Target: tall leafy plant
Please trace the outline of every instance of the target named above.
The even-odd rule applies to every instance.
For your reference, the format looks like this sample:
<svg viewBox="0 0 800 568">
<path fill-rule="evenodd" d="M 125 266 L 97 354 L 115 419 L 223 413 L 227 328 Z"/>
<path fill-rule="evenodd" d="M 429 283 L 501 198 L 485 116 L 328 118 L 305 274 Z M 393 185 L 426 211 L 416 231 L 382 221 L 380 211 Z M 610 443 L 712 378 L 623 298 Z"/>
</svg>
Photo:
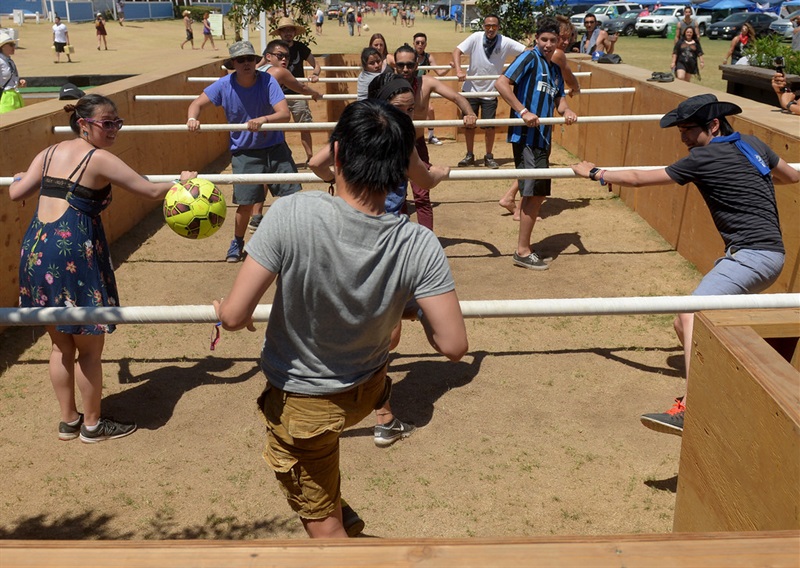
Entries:
<svg viewBox="0 0 800 568">
<path fill-rule="evenodd" d="M 307 44 L 316 42 L 310 26 L 318 4 L 317 0 L 234 0 L 228 17 L 237 31 L 237 41 L 239 37 L 239 29 L 244 26 L 258 26 L 261 11 L 273 16 L 267 21 L 268 31 L 275 30 L 281 17 L 288 16 L 293 18 L 298 25 L 305 28 L 305 33 L 295 38 Z"/>
<path fill-rule="evenodd" d="M 788 74 L 800 75 L 800 52 L 792 50 L 790 44 L 783 42 L 781 37 L 777 35 L 769 35 L 755 39 L 752 43 L 743 53 L 749 57 L 749 64 L 752 66 L 771 69 L 775 69 L 775 57 L 783 57 L 784 61 L 784 70 Z"/>
<path fill-rule="evenodd" d="M 491 14 L 497 14 L 501 20 L 501 33 L 506 36 L 528 44 L 532 38 L 535 31 L 536 21 L 544 14 L 550 15 L 559 12 L 566 12 L 566 0 L 521 0 L 508 2 L 507 0 L 477 0 L 476 7 L 482 17 Z"/>
</svg>

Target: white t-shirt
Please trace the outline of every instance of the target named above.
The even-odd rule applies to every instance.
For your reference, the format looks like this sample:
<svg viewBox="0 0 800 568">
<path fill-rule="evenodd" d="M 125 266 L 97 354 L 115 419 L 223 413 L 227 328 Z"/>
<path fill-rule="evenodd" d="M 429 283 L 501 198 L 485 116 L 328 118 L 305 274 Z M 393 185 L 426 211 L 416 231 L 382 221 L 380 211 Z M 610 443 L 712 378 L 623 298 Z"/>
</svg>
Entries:
<svg viewBox="0 0 800 568">
<path fill-rule="evenodd" d="M 322 8 L 318 8 L 316 14 L 316 19 L 317 23 L 322 23 L 324 20 L 324 12 L 320 9 Z"/>
<path fill-rule="evenodd" d="M 484 32 L 472 34 L 457 46 L 461 52 L 470 56 L 469 66 L 467 70 L 467 75 L 498 75 L 503 72 L 506 59 L 510 55 L 515 57 L 525 50 L 525 46 L 518 42 L 498 34 L 496 47 L 492 52 L 491 57 L 487 58 L 483 46 Z M 482 92 L 494 90 L 495 80 L 466 80 L 463 87 L 463 92 Z"/>
<path fill-rule="evenodd" d="M 54 42 L 59 43 L 67 43 L 67 26 L 63 23 L 59 23 L 61 24 L 53 25 L 52 29 L 54 36 Z"/>
</svg>

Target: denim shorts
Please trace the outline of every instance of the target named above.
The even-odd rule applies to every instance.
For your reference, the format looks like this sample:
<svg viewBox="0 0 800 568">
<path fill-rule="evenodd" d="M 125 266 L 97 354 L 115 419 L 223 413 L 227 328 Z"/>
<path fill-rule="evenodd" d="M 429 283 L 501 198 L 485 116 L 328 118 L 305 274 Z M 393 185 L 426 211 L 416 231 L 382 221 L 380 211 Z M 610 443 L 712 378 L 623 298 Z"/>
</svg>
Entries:
<svg viewBox="0 0 800 568">
<path fill-rule="evenodd" d="M 275 474 L 291 508 L 305 519 L 322 519 L 331 515 L 341 501 L 341 478 L 339 466 L 339 438 L 344 429 L 358 423 L 388 400 L 391 392 L 391 380 L 386 376 L 387 364 L 365 382 L 345 392 L 322 396 L 297 395 L 269 386 L 258 399 L 259 406 L 267 422 L 267 441 L 263 456 Z"/>
<path fill-rule="evenodd" d="M 725 256 L 717 259 L 713 268 L 704 277 L 692 295 L 730 295 L 758 293 L 766 289 L 776 281 L 780 274 L 783 267 L 785 254 L 775 251 L 748 249 L 738 249 L 732 246 L 726 252 Z"/>
<path fill-rule="evenodd" d="M 550 148 L 543 149 L 531 147 L 521 143 L 512 143 L 513 154 L 515 165 L 517 169 L 536 169 L 549 168 L 549 162 Z M 549 196 L 551 193 L 551 179 L 519 179 L 520 195 L 524 197 L 539 196 Z"/>
<path fill-rule="evenodd" d="M 241 150 L 234 153 L 231 161 L 233 174 L 240 174 L 297 173 L 297 169 L 292 157 L 291 150 L 284 142 L 267 148 L 250 150 Z M 240 205 L 250 205 L 263 202 L 266 196 L 264 184 L 257 184 L 235 183 L 233 194 L 233 203 Z M 269 189 L 273 196 L 280 197 L 287 196 L 302 190 L 301 185 L 296 183 L 282 183 L 280 184 L 269 184 Z"/>
</svg>

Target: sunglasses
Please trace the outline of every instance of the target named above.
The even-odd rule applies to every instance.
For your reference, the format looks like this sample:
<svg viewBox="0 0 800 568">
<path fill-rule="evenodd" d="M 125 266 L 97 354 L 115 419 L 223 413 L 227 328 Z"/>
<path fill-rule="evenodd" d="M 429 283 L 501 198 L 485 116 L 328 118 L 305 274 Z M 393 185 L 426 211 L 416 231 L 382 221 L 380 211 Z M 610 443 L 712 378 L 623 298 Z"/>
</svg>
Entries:
<svg viewBox="0 0 800 568">
<path fill-rule="evenodd" d="M 498 25 L 492 24 L 484 24 L 483 27 L 488 30 L 494 29 L 498 29 Z"/>
<path fill-rule="evenodd" d="M 596 20 L 594 19 L 590 19 L 592 20 L 585 20 L 584 23 L 585 25 L 590 24 L 596 24 Z"/>
<path fill-rule="evenodd" d="M 251 56 L 243 56 L 237 57 L 233 59 L 235 63 L 244 64 L 244 63 L 253 62 L 257 60 L 256 56 L 249 55 Z"/>
<path fill-rule="evenodd" d="M 268 52 L 268 54 L 280 60 L 283 60 L 288 58 L 288 53 L 274 52 Z"/>
<path fill-rule="evenodd" d="M 115 130 L 119 130 L 123 127 L 124 121 L 123 119 L 119 118 L 112 120 L 97 120 L 89 118 L 84 119 L 87 123 L 97 124 L 104 130 L 108 131 Z"/>
<path fill-rule="evenodd" d="M 397 68 L 403 69 L 404 68 L 409 69 L 413 69 L 418 64 L 415 62 L 396 62 L 395 64 Z"/>
</svg>

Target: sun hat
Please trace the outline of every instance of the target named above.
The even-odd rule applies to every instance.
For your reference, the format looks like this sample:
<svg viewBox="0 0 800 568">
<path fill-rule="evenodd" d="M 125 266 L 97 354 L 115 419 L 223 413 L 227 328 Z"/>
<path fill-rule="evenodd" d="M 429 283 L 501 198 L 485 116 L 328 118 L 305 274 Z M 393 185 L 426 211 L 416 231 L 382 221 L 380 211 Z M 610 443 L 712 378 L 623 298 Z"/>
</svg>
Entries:
<svg viewBox="0 0 800 568">
<path fill-rule="evenodd" d="M 190 15 L 191 13 L 191 11 L 189 10 L 184 10 L 182 13 L 182 15 L 187 16 L 185 15 Z"/>
<path fill-rule="evenodd" d="M 7 33 L 4 32 L 0 33 L 0 48 L 5 45 L 9 43 L 16 43 L 12 36 Z"/>
<path fill-rule="evenodd" d="M 102 17 L 102 13 L 100 12 L 99 11 L 96 15 L 96 17 Z"/>
<path fill-rule="evenodd" d="M 295 35 L 301 35 L 305 33 L 305 28 L 296 24 L 294 20 L 290 17 L 282 17 L 279 21 L 277 27 L 272 31 L 270 35 L 274 36 L 278 36 L 281 29 L 289 28 L 293 28 L 295 32 Z"/>
<path fill-rule="evenodd" d="M 233 70 L 233 59 L 244 56 L 253 56 L 257 58 L 259 57 L 256 53 L 252 44 L 248 41 L 239 41 L 232 44 L 229 49 L 229 58 L 224 61 L 223 64 L 228 70 Z"/>
<path fill-rule="evenodd" d="M 684 123 L 692 123 L 700 125 L 708 124 L 713 119 L 741 113 L 742 109 L 736 104 L 719 101 L 714 94 L 704 94 L 688 98 L 679 104 L 677 108 L 664 115 L 660 121 L 660 127 L 665 128 Z"/>
<path fill-rule="evenodd" d="M 71 83 L 65 83 L 61 88 L 59 94 L 59 100 L 78 100 L 86 94 L 75 85 Z"/>
</svg>

